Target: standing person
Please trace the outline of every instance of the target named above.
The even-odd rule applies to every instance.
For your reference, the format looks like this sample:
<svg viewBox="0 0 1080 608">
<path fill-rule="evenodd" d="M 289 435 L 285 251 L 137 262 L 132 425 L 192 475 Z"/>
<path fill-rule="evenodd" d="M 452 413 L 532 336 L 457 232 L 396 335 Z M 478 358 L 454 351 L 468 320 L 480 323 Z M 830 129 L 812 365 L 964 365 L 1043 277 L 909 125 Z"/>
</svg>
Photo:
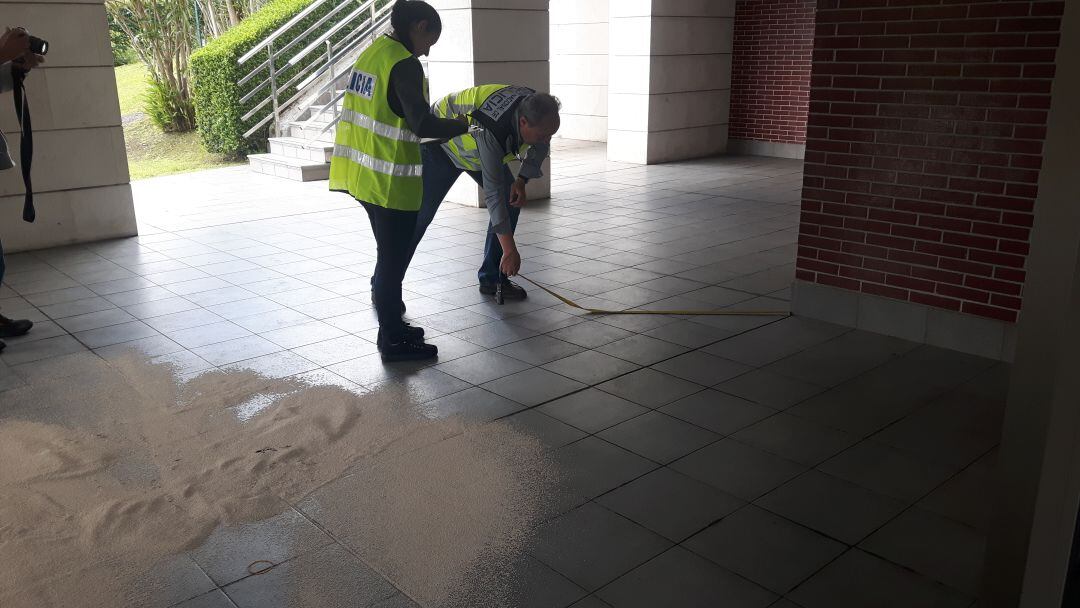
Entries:
<svg viewBox="0 0 1080 608">
<path fill-rule="evenodd" d="M 12 90 L 14 86 L 13 69 L 27 72 L 44 62 L 44 57 L 30 52 L 30 36 L 24 29 L 7 27 L 0 37 L 0 94 Z M 24 319 L 14 320 L 0 314 L 0 338 L 15 337 L 24 335 L 34 326 L 31 321 Z M 0 133 L 0 170 L 6 170 L 15 167 L 7 143 L 2 133 Z M 2 284 L 5 268 L 2 244 L 0 242 L 0 284 Z M 6 343 L 0 339 L 0 352 L 6 348 Z"/>
<path fill-rule="evenodd" d="M 529 180 L 543 176 L 541 165 L 550 152 L 550 140 L 560 127 L 560 102 L 556 97 L 521 86 L 491 84 L 472 88 L 448 95 L 435 103 L 434 110 L 437 116 L 468 116 L 473 126 L 468 133 L 443 142 L 424 143 L 421 147 L 424 169 L 424 198 L 409 253 L 410 259 L 446 195 L 462 172 L 468 173 L 483 189 L 489 220 L 482 264 L 478 270 L 479 289 L 482 294 L 494 295 L 501 281 L 505 299 L 526 299 L 525 290 L 507 278 L 518 273 L 522 262 L 513 237 L 520 211 L 527 201 L 525 186 Z M 507 165 L 514 160 L 521 160 L 521 167 L 516 178 Z"/>
<path fill-rule="evenodd" d="M 437 357 L 437 347 L 423 342 L 423 329 L 407 325 L 401 317 L 402 281 L 408 266 L 410 249 L 424 190 L 420 138 L 452 138 L 467 133 L 468 125 L 464 121 L 437 117 L 431 111 L 427 96 L 427 82 L 418 57 L 427 55 L 440 36 L 442 25 L 437 11 L 428 3 L 417 0 L 397 0 L 391 12 L 392 34 L 378 39 L 359 56 L 352 71 L 336 135 L 330 173 L 330 189 L 349 193 L 361 203 L 367 212 L 377 244 L 377 261 L 372 290 L 380 325 L 377 343 L 384 361 L 416 360 Z"/>
</svg>

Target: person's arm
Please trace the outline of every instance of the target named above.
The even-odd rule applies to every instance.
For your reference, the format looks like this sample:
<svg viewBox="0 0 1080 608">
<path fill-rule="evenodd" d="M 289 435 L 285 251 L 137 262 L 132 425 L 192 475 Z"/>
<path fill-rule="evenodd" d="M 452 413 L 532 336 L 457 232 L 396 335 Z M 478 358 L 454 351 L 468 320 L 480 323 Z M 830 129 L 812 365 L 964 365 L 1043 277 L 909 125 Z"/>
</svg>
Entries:
<svg viewBox="0 0 1080 608">
<path fill-rule="evenodd" d="M 509 276 L 515 276 L 520 268 L 520 255 L 516 247 L 509 211 L 512 177 L 503 162 L 503 148 L 492 133 L 486 130 L 474 132 L 481 161 L 484 195 L 492 229 L 498 239 L 503 251 L 503 258 L 500 264 L 500 270 Z"/>
<path fill-rule="evenodd" d="M 423 69 L 418 59 L 412 58 L 397 63 L 391 71 L 390 80 L 390 88 L 393 92 L 400 107 L 400 114 L 406 121 L 410 129 L 419 138 L 448 139 L 465 134 L 468 130 L 467 122 L 451 119 L 442 119 L 434 115 L 424 94 L 423 82 L 424 78 Z"/>
<path fill-rule="evenodd" d="M 12 62 L 7 62 L 0 64 L 0 93 L 4 93 L 13 89 L 14 85 L 12 74 Z"/>
</svg>

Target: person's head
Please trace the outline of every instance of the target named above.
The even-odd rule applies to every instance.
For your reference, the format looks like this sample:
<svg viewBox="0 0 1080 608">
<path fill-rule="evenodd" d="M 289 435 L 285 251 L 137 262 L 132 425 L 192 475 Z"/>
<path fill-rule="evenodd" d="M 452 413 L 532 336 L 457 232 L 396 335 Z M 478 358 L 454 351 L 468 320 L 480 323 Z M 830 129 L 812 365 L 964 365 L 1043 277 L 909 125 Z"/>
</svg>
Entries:
<svg viewBox="0 0 1080 608">
<path fill-rule="evenodd" d="M 441 19 L 436 9 L 426 2 L 419 0 L 396 0 L 391 12 L 391 23 L 395 38 L 416 56 L 427 56 L 431 48 L 439 39 L 442 29 Z"/>
<path fill-rule="evenodd" d="M 546 93 L 534 93 L 521 101 L 518 112 L 519 120 L 519 131 L 525 144 L 533 145 L 549 143 L 551 139 L 561 126 L 561 119 L 559 113 L 562 103 L 555 97 Z"/>
</svg>

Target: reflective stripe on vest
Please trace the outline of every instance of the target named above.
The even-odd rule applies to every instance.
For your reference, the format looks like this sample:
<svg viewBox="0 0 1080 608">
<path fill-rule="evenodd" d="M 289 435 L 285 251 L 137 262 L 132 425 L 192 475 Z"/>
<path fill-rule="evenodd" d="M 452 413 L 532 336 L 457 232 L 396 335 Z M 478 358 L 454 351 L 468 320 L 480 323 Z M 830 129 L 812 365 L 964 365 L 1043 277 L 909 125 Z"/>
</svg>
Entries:
<svg viewBox="0 0 1080 608">
<path fill-rule="evenodd" d="M 336 134 L 330 170 L 330 189 L 348 192 L 358 200 L 397 210 L 415 211 L 420 208 L 423 192 L 422 167 L 419 139 L 409 129 L 405 120 L 392 111 L 388 98 L 391 71 L 396 64 L 413 56 L 401 43 L 383 36 L 374 42 L 358 57 L 351 73 Z"/>
<path fill-rule="evenodd" d="M 335 145 L 333 153 L 334 157 L 344 158 L 377 172 L 387 175 L 399 177 L 422 177 L 423 164 L 411 165 L 397 164 L 377 159 L 360 151 L 341 145 Z"/>
<path fill-rule="evenodd" d="M 420 138 L 407 129 L 403 129 L 379 122 L 368 116 L 359 113 L 354 110 L 348 109 L 342 109 L 340 120 L 360 127 L 372 131 L 377 135 L 398 141 L 409 142 L 419 142 Z"/>
</svg>

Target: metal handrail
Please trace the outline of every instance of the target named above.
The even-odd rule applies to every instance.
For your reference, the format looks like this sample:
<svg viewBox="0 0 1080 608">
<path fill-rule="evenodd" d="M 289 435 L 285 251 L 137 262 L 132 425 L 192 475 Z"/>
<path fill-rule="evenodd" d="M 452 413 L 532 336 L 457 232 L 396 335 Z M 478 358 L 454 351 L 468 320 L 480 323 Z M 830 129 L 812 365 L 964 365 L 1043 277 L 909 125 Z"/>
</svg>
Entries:
<svg viewBox="0 0 1080 608">
<path fill-rule="evenodd" d="M 242 116 L 243 122 L 251 119 L 271 105 L 273 109 L 245 133 L 248 138 L 273 120 L 275 135 L 281 131 L 281 107 L 291 107 L 308 94 L 308 99 L 294 107 L 301 113 L 314 107 L 316 101 L 329 90 L 335 91 L 339 81 L 349 73 L 335 74 L 336 65 L 367 43 L 373 42 L 378 34 L 387 29 L 394 2 L 389 2 L 377 9 L 377 0 L 357 0 L 360 5 L 342 15 L 354 3 L 346 2 L 334 7 L 301 33 L 285 36 L 288 30 L 331 0 L 317 0 L 239 58 L 238 64 L 242 65 L 263 51 L 267 57 L 237 82 L 243 86 L 267 69 L 270 73 L 240 99 L 240 103 L 247 103 L 269 87 L 271 93 Z M 325 46 L 325 60 L 315 60 L 319 66 L 311 73 L 299 72 L 282 84 L 277 81 L 279 73 L 300 63 L 320 46 Z M 333 20 L 333 24 L 313 41 L 294 54 L 287 62 L 282 62 L 283 55 L 320 28 L 324 28 Z M 333 127 L 339 120 L 337 103 L 344 94 L 335 94 L 329 106 L 323 106 L 321 112 L 332 106 L 334 118 L 323 132 Z M 312 94 L 309 88 L 328 73 L 330 78 Z M 279 102 L 279 94 L 291 90 L 295 84 L 297 91 L 284 102 Z M 356 26 L 334 44 L 332 38 L 348 26 Z"/>
<path fill-rule="evenodd" d="M 330 0 L 317 0 L 304 9 L 272 33 L 263 41 L 258 44 L 238 59 L 238 64 L 242 65 L 270 45 L 290 28 Z"/>
</svg>

